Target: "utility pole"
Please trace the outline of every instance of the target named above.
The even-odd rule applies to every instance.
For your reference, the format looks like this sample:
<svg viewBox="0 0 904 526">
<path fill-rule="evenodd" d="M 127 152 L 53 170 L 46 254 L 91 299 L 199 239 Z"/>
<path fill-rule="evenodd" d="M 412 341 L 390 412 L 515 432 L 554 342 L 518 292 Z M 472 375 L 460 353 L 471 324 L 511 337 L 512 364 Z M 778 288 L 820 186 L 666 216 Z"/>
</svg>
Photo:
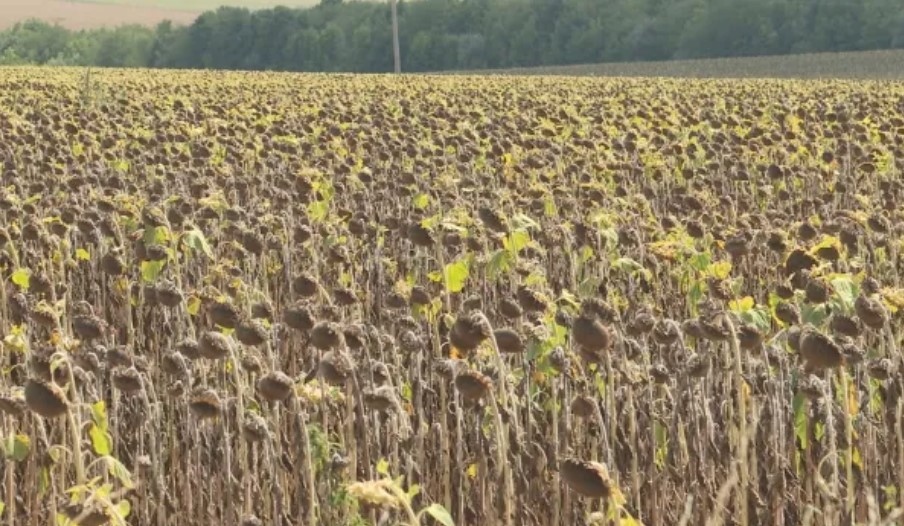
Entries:
<svg viewBox="0 0 904 526">
<path fill-rule="evenodd" d="M 401 74 L 401 63 L 399 39 L 398 17 L 397 10 L 397 0 L 390 0 L 391 4 L 392 31 L 393 35 L 393 46 L 394 68 L 395 74 Z"/>
</svg>

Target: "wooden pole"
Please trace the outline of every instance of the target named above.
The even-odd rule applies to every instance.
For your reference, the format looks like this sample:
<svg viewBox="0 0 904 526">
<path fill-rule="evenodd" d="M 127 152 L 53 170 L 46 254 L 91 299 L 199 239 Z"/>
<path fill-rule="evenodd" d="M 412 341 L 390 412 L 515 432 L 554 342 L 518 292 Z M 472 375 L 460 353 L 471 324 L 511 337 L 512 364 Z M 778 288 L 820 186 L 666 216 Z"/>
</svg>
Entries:
<svg viewBox="0 0 904 526">
<path fill-rule="evenodd" d="M 393 37 L 393 47 L 394 67 L 394 71 L 397 75 L 401 73 L 401 63 L 399 39 L 398 17 L 397 10 L 397 0 L 391 0 L 391 6 L 392 29 Z"/>
</svg>

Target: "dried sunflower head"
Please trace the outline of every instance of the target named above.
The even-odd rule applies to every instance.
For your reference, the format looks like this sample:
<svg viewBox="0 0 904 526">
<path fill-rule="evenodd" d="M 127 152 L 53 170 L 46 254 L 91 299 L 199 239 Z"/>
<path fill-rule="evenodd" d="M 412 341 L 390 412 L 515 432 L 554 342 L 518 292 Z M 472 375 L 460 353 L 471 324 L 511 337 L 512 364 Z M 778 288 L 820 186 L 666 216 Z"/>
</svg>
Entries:
<svg viewBox="0 0 904 526">
<path fill-rule="evenodd" d="M 688 376 L 692 378 L 698 378 L 705 377 L 708 373 L 711 366 L 711 362 L 708 355 L 704 353 L 698 353 L 690 356 L 687 360 L 685 371 Z"/>
<path fill-rule="evenodd" d="M 284 400 L 290 396 L 292 392 L 294 384 L 293 380 L 287 375 L 280 371 L 272 371 L 259 379 L 256 384 L 256 389 L 259 395 L 264 399 L 270 401 L 280 401 Z"/>
<path fill-rule="evenodd" d="M 345 352 L 339 351 L 330 351 L 323 355 L 313 373 L 306 378 L 306 381 L 312 380 L 314 375 L 319 375 L 327 384 L 337 386 L 344 385 L 354 372 L 355 365 L 352 359 Z"/>
<path fill-rule="evenodd" d="M 104 320 L 93 314 L 93 308 L 86 302 L 80 302 L 73 307 L 72 326 L 77 336 L 82 339 L 88 341 L 96 340 L 102 338 L 107 332 L 109 326 Z"/>
<path fill-rule="evenodd" d="M 579 418 L 589 418 L 593 416 L 598 409 L 597 402 L 590 397 L 585 395 L 577 396 L 572 400 L 570 407 L 572 414 Z"/>
<path fill-rule="evenodd" d="M 137 369 L 134 367 L 122 368 L 118 368 L 112 372 L 112 382 L 115 387 L 122 392 L 128 394 L 133 394 L 141 391 L 142 387 L 142 381 L 141 376 Z"/>
<path fill-rule="evenodd" d="M 316 322 L 313 314 L 309 306 L 303 303 L 299 302 L 286 309 L 283 314 L 283 322 L 290 328 L 301 331 L 306 331 L 310 330 L 314 327 Z"/>
<path fill-rule="evenodd" d="M 363 394 L 363 400 L 365 405 L 370 409 L 380 412 L 388 412 L 399 407 L 399 400 L 391 386 L 385 385 L 374 389 L 365 390 Z"/>
<path fill-rule="evenodd" d="M 760 330 L 754 325 L 745 323 L 741 325 L 737 328 L 737 337 L 741 348 L 750 351 L 757 351 L 761 350 L 764 340 L 764 336 Z"/>
<path fill-rule="evenodd" d="M 191 338 L 186 338 L 177 343 L 176 347 L 176 351 L 187 359 L 195 360 L 201 357 L 199 343 L 195 340 Z"/>
<path fill-rule="evenodd" d="M 604 351 L 609 349 L 612 343 L 612 336 L 609 329 L 598 317 L 592 316 L 587 313 L 583 313 L 572 321 L 572 335 L 575 341 L 581 348 L 594 353 Z"/>
<path fill-rule="evenodd" d="M 652 336 L 655 341 L 663 345 L 671 345 L 676 342 L 681 338 L 681 327 L 676 321 L 669 319 L 662 319 L 655 324 L 652 330 Z"/>
<path fill-rule="evenodd" d="M 878 358 L 880 359 L 875 359 L 869 362 L 867 369 L 868 374 L 873 378 L 884 381 L 889 379 L 895 374 L 897 369 L 894 363 L 888 358 Z"/>
<path fill-rule="evenodd" d="M 799 381 L 797 387 L 797 391 L 802 394 L 808 399 L 813 400 L 821 398 L 826 388 L 825 382 L 822 379 L 815 375 L 809 374 L 811 375 L 802 376 Z"/>
<path fill-rule="evenodd" d="M 513 329 L 504 328 L 494 331 L 494 336 L 498 347 L 501 352 L 505 353 L 520 354 L 525 350 L 525 346 L 519 334 Z"/>
<path fill-rule="evenodd" d="M 527 312 L 543 312 L 547 309 L 548 302 L 544 296 L 539 292 L 522 285 L 517 290 L 516 297 L 522 309 Z"/>
<path fill-rule="evenodd" d="M 319 349 L 328 351 L 337 347 L 342 343 L 342 332 L 338 324 L 331 322 L 319 322 L 311 328 L 310 340 L 312 345 Z"/>
<path fill-rule="evenodd" d="M 269 330 L 261 319 L 247 319 L 239 323 L 235 330 L 235 337 L 243 344 L 249 346 L 258 346 L 262 345 L 268 341 L 270 335 Z"/>
<path fill-rule="evenodd" d="M 63 391 L 57 384 L 34 379 L 30 379 L 25 383 L 24 394 L 25 402 L 30 410 L 45 418 L 54 418 L 65 414 L 68 409 L 68 401 Z"/>
<path fill-rule="evenodd" d="M 842 349 L 837 343 L 827 336 L 811 326 L 807 326 L 802 329 L 800 337 L 800 355 L 804 361 L 806 367 L 812 370 L 816 370 L 841 367 L 844 363 L 844 354 Z"/>
<path fill-rule="evenodd" d="M 626 329 L 626 333 L 630 336 L 637 337 L 651 332 L 656 324 L 656 320 L 652 314 L 648 309 L 640 309 L 627 324 Z"/>
<path fill-rule="evenodd" d="M 455 379 L 455 386 L 461 394 L 463 399 L 471 401 L 478 401 L 491 393 L 493 385 L 492 380 L 485 375 L 477 371 L 471 370 L 459 373 Z"/>
<path fill-rule="evenodd" d="M 839 313 L 832 314 L 829 325 L 832 332 L 841 335 L 852 338 L 857 338 L 862 334 L 863 330 L 861 322 L 856 318 Z"/>
<path fill-rule="evenodd" d="M 453 346 L 464 353 L 468 353 L 474 350 L 485 340 L 491 335 L 491 327 L 487 324 L 483 315 L 478 311 L 471 311 L 469 312 L 460 314 L 456 319 L 449 332 L 449 337 Z"/>
<path fill-rule="evenodd" d="M 780 321 L 786 325 L 797 325 L 800 321 L 800 309 L 795 305 L 786 301 L 782 301 L 775 305 L 775 315 Z"/>
<path fill-rule="evenodd" d="M 869 296 L 864 289 L 864 293 L 859 296 L 855 301 L 855 313 L 864 325 L 873 329 L 881 329 L 888 321 L 889 316 L 887 311 L 881 300 L 876 297 Z"/>
<path fill-rule="evenodd" d="M 240 320 L 241 314 L 237 307 L 230 303 L 223 301 L 216 301 L 210 305 L 208 311 L 211 322 L 216 325 L 227 328 L 234 329 Z"/>
<path fill-rule="evenodd" d="M 832 293 L 832 288 L 830 284 L 818 278 L 810 278 L 806 284 L 804 290 L 806 299 L 809 303 L 818 304 L 822 304 L 828 301 Z"/>
<path fill-rule="evenodd" d="M 218 394 L 211 389 L 199 389 L 192 394 L 189 403 L 189 409 L 199 419 L 204 420 L 216 418 L 220 413 L 222 409 L 222 402 Z"/>
<path fill-rule="evenodd" d="M 608 499 L 612 493 L 612 483 L 606 467 L 598 462 L 586 461 L 573 458 L 564 458 L 560 466 L 560 474 L 562 478 L 571 489 L 581 495 L 589 498 Z"/>
<path fill-rule="evenodd" d="M 168 280 L 160 280 L 162 281 L 155 286 L 155 295 L 159 303 L 165 307 L 172 308 L 181 304 L 184 300 L 183 294 L 174 283 Z"/>
<path fill-rule="evenodd" d="M 656 384 L 664 384 L 668 383 L 671 379 L 671 375 L 668 369 L 665 365 L 661 363 L 657 363 L 652 365 L 649 370 L 650 376 Z"/>
<path fill-rule="evenodd" d="M 518 303 L 512 299 L 508 298 L 505 298 L 500 301 L 499 308 L 500 313 L 506 318 L 512 320 L 519 318 L 522 314 L 522 309 Z"/>
<path fill-rule="evenodd" d="M 169 375 L 180 378 L 188 376 L 188 360 L 185 356 L 178 352 L 169 351 L 165 353 L 161 359 L 160 365 L 163 372 Z"/>
<path fill-rule="evenodd" d="M 5 413 L 12 416 L 21 416 L 28 407 L 25 399 L 24 392 L 20 387 L 14 390 L 7 392 L 0 396 L 0 413 Z"/>
<path fill-rule="evenodd" d="M 204 331 L 198 344 L 198 351 L 200 356 L 209 359 L 223 359 L 229 356 L 232 350 L 232 344 L 230 338 L 217 331 Z"/>
<path fill-rule="evenodd" d="M 243 437 L 250 442 L 261 442 L 267 439 L 270 435 L 266 421 L 259 415 L 255 413 L 250 413 L 245 415 L 242 432 Z"/>
</svg>

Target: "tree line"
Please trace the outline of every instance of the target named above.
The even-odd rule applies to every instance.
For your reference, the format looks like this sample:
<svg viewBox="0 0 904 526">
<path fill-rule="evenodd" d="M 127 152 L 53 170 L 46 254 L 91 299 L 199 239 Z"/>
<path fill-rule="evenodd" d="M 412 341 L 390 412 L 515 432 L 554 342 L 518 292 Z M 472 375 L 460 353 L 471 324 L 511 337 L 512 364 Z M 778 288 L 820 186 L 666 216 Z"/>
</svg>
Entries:
<svg viewBox="0 0 904 526">
<path fill-rule="evenodd" d="M 403 70 L 414 72 L 577 64 L 601 62 L 657 60 L 904 48 L 904 4 L 897 0 L 401 0 L 398 6 Z M 154 27 L 131 26 L 75 31 L 38 21 L 22 22 L 0 33 L 0 64 L 32 64 L 307 71 L 390 72 L 393 66 L 389 2 L 322 0 L 319 5 L 306 9 L 277 8 L 253 11 L 228 7 L 203 13 L 187 27 L 164 22 Z"/>
</svg>

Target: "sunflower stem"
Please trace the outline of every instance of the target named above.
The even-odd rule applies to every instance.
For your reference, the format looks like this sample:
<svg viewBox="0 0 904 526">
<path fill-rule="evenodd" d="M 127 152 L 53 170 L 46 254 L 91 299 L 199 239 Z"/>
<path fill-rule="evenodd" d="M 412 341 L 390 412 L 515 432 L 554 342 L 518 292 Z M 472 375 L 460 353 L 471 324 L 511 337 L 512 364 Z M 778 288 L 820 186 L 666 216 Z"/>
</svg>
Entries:
<svg viewBox="0 0 904 526">
<path fill-rule="evenodd" d="M 730 334 L 729 343 L 734 358 L 733 379 L 736 391 L 736 401 L 738 409 L 738 436 L 739 440 L 738 455 L 738 474 L 737 495 L 739 511 L 739 525 L 747 526 L 749 518 L 748 509 L 748 485 L 749 477 L 746 447 L 739 447 L 747 441 L 747 412 L 746 383 L 742 375 L 743 367 L 742 356 L 735 324 L 727 315 L 725 319 Z"/>
<path fill-rule="evenodd" d="M 77 485 L 81 485 L 87 482 L 84 461 L 81 450 L 81 440 L 79 435 L 81 428 L 81 419 L 77 412 L 80 405 L 80 398 L 78 395 L 74 378 L 73 367 L 70 363 L 67 367 L 69 379 L 70 392 L 72 399 L 72 403 L 67 412 L 68 423 L 69 423 L 72 452 L 75 461 L 76 481 Z"/>
<path fill-rule="evenodd" d="M 497 448 L 498 460 L 500 464 L 498 468 L 503 476 L 505 492 L 503 499 L 504 517 L 504 524 L 510 524 L 513 519 L 511 511 L 511 504 L 515 496 L 514 491 L 511 469 L 506 460 L 508 456 L 507 431 L 501 417 L 501 412 L 494 393 L 491 399 L 496 420 Z M 510 410 L 507 404 L 509 399 L 508 392 L 508 378 L 507 369 L 493 331 L 492 325 L 485 315 L 480 313 L 481 322 L 486 324 L 489 329 L 489 338 L 497 365 L 503 409 Z"/>
<path fill-rule="evenodd" d="M 419 526 L 420 521 L 418 515 L 416 514 L 411 506 L 408 495 L 391 480 L 386 485 L 402 506 L 408 519 L 409 526 Z"/>
</svg>

